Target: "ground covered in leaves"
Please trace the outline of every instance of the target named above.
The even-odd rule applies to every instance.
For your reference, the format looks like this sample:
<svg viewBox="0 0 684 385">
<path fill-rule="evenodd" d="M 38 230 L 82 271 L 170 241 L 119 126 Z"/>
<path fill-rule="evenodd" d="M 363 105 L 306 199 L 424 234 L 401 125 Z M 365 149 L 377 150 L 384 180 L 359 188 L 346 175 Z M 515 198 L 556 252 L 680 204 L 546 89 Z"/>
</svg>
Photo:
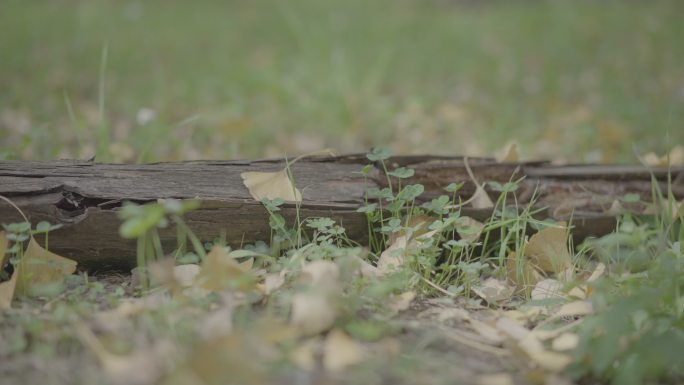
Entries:
<svg viewBox="0 0 684 385">
<path fill-rule="evenodd" d="M 514 206 L 517 182 L 493 185 L 501 194 L 494 202 L 480 185 L 468 200 L 458 196 L 463 183 L 446 186 L 444 195 L 417 206 L 416 199 L 424 191 L 420 185 L 402 185 L 401 181 L 413 175 L 411 168 L 386 169 L 387 150 L 375 149 L 366 156 L 386 170 L 389 187 L 367 191 L 368 204 L 358 209 L 368 217 L 369 245 L 360 245 L 348 238 L 343 227 L 329 218 L 301 218 L 292 225 L 278 213 L 285 200 L 299 204 L 302 198 L 288 171 L 242 174 L 246 187 L 270 215 L 271 242 L 231 248 L 220 239 L 202 243 L 183 222 L 183 214 L 198 207 L 198 202 L 167 200 L 140 205 L 128 203 L 119 210 L 121 236 L 137 241 L 137 267 L 126 275 L 76 273 L 76 263 L 49 251 L 50 224 L 8 223 L 0 234 L 0 254 L 3 258 L 0 285 L 0 378 L 4 383 L 105 384 L 354 384 L 540 384 L 611 383 L 615 384 L 678 383 L 684 375 L 684 205 L 654 183 L 653 202 L 643 202 L 648 212 L 634 213 L 621 207 L 641 198 L 633 193 L 617 199 L 612 208 L 620 219 L 614 233 L 573 244 L 572 225 L 538 218 L 532 208 Z M 176 250 L 162 250 L 158 229 L 173 224 L 179 230 Z M 490 218 L 482 223 L 461 213 L 465 205 L 493 210 Z"/>
<path fill-rule="evenodd" d="M 461 199 L 457 183 L 445 187 L 444 195 L 422 205 L 415 203 L 424 186 L 401 184 L 413 171 L 407 168 L 386 170 L 389 187 L 367 192 L 368 245 L 349 241 L 342 226 L 327 218 L 303 218 L 290 224 L 278 213 L 283 202 L 302 200 L 289 172 L 244 175 L 245 185 L 270 215 L 271 242 L 230 248 L 221 240 L 198 240 L 188 228 L 179 232 L 176 250 L 162 250 L 156 228 L 169 225 L 183 227 L 182 214 L 193 209 L 192 202 L 170 201 L 121 207 L 121 237 L 137 242 L 137 270 L 86 275 L 74 262 L 49 252 L 50 223 L 4 223 L 0 236 L 0 383 L 89 384 L 448 384 L 681 383 L 684 379 L 684 236 L 681 198 L 657 189 L 648 203 L 631 193 L 614 200 L 609 213 L 620 218 L 614 234 L 573 242 L 573 226 L 541 219 L 515 202 L 516 181 L 494 186 L 503 198 L 493 202 L 479 185 L 475 195 Z M 643 164 L 664 167 L 683 162 L 683 141 L 684 61 L 682 2 L 674 0 L 634 1 L 316 1 L 53 1 L 48 4 L 8 0 L 0 8 L 0 64 L 0 159 L 74 158 L 126 162 L 278 156 L 307 153 L 327 146 L 346 153 L 381 144 L 403 153 L 487 154 L 514 138 L 522 145 L 524 158 L 550 158 L 559 163 L 633 161 L 635 150 Z M 461 214 L 463 205 L 492 208 L 493 216 L 483 223 Z M 498 159 L 512 161 L 519 148 L 512 141 Z M 368 155 L 371 162 L 382 162 L 388 155 L 379 149 Z M 624 209 L 637 203 L 649 209 L 638 213 Z"/>
</svg>

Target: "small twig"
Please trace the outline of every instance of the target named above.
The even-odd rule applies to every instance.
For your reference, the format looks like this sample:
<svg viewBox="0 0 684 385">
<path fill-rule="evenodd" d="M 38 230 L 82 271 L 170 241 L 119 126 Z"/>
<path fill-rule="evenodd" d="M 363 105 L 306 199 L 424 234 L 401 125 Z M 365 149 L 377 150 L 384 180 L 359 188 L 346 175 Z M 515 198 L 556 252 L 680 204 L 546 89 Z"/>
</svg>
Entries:
<svg viewBox="0 0 684 385">
<path fill-rule="evenodd" d="M 440 292 L 451 297 L 452 297 L 456 296 L 452 293 L 445 290 L 429 280 L 423 277 L 421 277 L 421 281 L 422 280 L 430 286 Z"/>
<path fill-rule="evenodd" d="M 18 211 L 25 221 L 26 222 L 30 223 L 30 222 L 27 217 L 19 207 L 9 199 L 1 195 L 0 194 L 0 199 L 5 201 L 6 202 Z"/>
<path fill-rule="evenodd" d="M 463 159 L 464 165 L 468 174 L 471 179 L 471 181 L 475 184 L 476 188 L 484 189 L 484 184 L 479 184 L 479 183 L 473 173 L 472 170 L 469 165 L 468 158 L 466 155 Z"/>
<path fill-rule="evenodd" d="M 319 150 L 303 154 L 298 156 L 290 162 L 287 163 L 289 167 L 298 161 L 306 157 L 310 157 L 316 155 L 326 154 L 330 156 L 335 156 L 334 152 L 331 148 L 327 148 L 325 149 Z"/>
<path fill-rule="evenodd" d="M 476 186 L 476 192 L 469 198 L 465 201 L 458 204 L 450 205 L 445 206 L 446 209 L 458 209 L 465 206 L 474 201 L 478 197 L 477 193 L 478 189 L 484 189 L 484 184 L 479 184 L 472 171 L 469 165 L 467 155 L 463 160 L 466 170 L 471 180 Z"/>
</svg>

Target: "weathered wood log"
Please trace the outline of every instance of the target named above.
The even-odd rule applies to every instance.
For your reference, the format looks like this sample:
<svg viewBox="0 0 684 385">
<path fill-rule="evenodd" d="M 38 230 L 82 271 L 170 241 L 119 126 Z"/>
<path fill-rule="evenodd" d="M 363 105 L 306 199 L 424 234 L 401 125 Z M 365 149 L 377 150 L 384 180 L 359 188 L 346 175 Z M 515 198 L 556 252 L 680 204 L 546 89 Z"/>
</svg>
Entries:
<svg viewBox="0 0 684 385">
<path fill-rule="evenodd" d="M 268 241 L 270 234 L 267 213 L 259 202 L 254 201 L 243 184 L 240 174 L 247 171 L 277 171 L 284 167 L 284 160 L 234 161 L 210 161 L 130 165 L 61 160 L 44 162 L 24 161 L 0 161 L 0 194 L 9 198 L 23 210 L 34 224 L 40 221 L 63 224 L 62 228 L 51 233 L 49 239 L 50 250 L 74 259 L 87 268 L 98 270 L 126 268 L 134 264 L 135 243 L 119 237 L 117 211 L 125 200 L 143 203 L 163 198 L 198 199 L 202 203 L 200 208 L 186 215 L 187 224 L 204 241 L 223 236 L 233 246 L 262 240 Z M 496 181 L 502 183 L 523 178 L 516 194 L 518 204 L 526 204 L 533 200 L 536 207 L 548 207 L 544 214 L 559 220 L 573 218 L 576 236 L 581 239 L 589 235 L 601 235 L 613 230 L 614 217 L 604 214 L 615 199 L 627 193 L 637 193 L 646 201 L 651 199 L 652 177 L 665 192 L 669 175 L 671 188 L 678 200 L 684 196 L 684 168 L 650 170 L 639 166 L 552 166 L 542 162 L 498 165 L 493 159 L 472 158 L 467 161 L 479 182 Z M 359 172 L 368 162 L 364 155 L 339 156 L 299 160 L 292 168 L 295 181 L 303 196 L 299 217 L 331 217 L 343 225 L 351 238 L 363 242 L 367 237 L 366 215 L 355 212 L 364 202 L 367 188 L 386 186 L 387 180 L 378 164 L 366 178 Z M 425 185 L 425 193 L 421 199 L 428 200 L 442 194 L 444 187 L 453 182 L 465 182 L 461 195 L 464 201 L 474 192 L 475 187 L 466 170 L 462 157 L 404 156 L 387 160 L 388 167 L 409 166 L 417 171 L 415 175 L 402 183 L 419 183 Z M 0 224 L 22 221 L 17 212 L 7 204 L 0 202 Z M 162 242 L 171 248 L 175 242 L 175 231 L 169 227 L 161 232 Z M 481 219 L 488 217 L 492 210 L 465 209 L 465 214 Z M 296 214 L 295 204 L 285 204 L 282 215 L 292 221 Z M 497 192 L 488 187 L 488 192 L 495 196 Z M 639 211 L 636 203 L 631 209 Z"/>
</svg>

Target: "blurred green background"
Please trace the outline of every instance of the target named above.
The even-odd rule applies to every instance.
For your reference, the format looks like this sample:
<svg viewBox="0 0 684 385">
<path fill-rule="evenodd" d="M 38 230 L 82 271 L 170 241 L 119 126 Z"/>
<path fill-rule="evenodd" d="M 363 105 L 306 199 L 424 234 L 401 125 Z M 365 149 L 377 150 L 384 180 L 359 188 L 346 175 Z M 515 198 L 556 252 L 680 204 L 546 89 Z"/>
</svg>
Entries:
<svg viewBox="0 0 684 385">
<path fill-rule="evenodd" d="M 406 0 L 198 1 L 0 0 L 0 157 L 25 159 L 86 158 L 98 152 L 98 160 L 130 162 L 187 159 L 235 158 L 291 155 L 331 147 L 341 152 L 364 151 L 373 146 L 388 146 L 397 152 L 488 155 L 511 139 L 520 141 L 524 158 L 550 158 L 563 161 L 635 162 L 634 152 L 664 151 L 684 138 L 684 1 L 492 1 Z"/>
</svg>

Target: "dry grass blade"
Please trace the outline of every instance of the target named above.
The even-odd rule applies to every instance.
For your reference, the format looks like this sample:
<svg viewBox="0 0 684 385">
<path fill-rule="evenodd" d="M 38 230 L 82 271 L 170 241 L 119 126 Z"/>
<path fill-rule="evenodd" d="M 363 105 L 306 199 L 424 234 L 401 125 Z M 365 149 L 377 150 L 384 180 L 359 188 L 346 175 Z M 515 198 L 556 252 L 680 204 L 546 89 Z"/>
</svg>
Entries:
<svg viewBox="0 0 684 385">
<path fill-rule="evenodd" d="M 475 177 L 469 164 L 467 156 L 464 159 L 464 165 L 469 176 L 471 180 L 474 184 L 476 188 L 473 196 L 469 199 L 473 208 L 480 209 L 491 208 L 495 206 L 493 202 L 486 192 L 484 188 L 484 184 L 480 184 Z"/>
</svg>

